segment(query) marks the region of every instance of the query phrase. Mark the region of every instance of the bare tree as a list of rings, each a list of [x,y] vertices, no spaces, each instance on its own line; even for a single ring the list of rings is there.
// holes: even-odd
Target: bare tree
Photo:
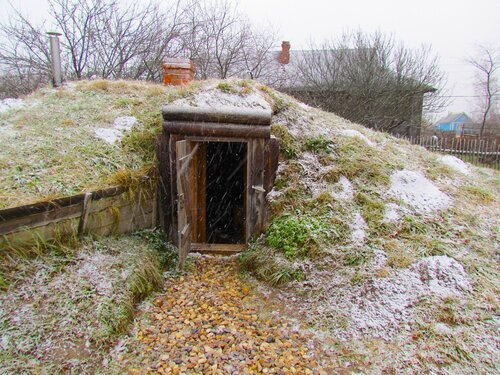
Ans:
[[[162,63],[165,58],[181,56],[193,59],[197,68],[197,78],[223,78],[249,76],[254,79],[272,75],[270,50],[275,43],[276,33],[271,29],[256,30],[250,23],[247,17],[239,12],[236,5],[229,0],[175,0],[167,6],[168,11],[162,11],[158,2],[136,3],[127,6],[117,0],[49,0],[50,19],[38,28],[17,11],[10,24],[0,24],[1,37],[10,42],[0,46],[0,67],[4,77],[4,86],[15,87],[14,80],[25,81],[26,93],[50,80],[50,62],[45,24],[62,33],[61,41],[62,63],[65,77],[69,79],[98,78],[117,79],[123,78],[142,79],[157,81],[162,80]]]
[[[2,73],[1,79],[1,88],[4,93],[10,93],[14,96],[28,93],[42,85],[50,81],[50,54],[46,36],[44,30],[44,25],[37,26],[32,23],[19,12],[14,12],[8,23],[0,25],[0,33],[4,35],[3,41],[0,45],[0,65]]]
[[[493,108],[495,99],[500,93],[500,87],[498,83],[497,72],[500,67],[500,55],[498,49],[485,47],[486,46],[477,46],[478,51],[476,57],[472,57],[467,60],[476,70],[476,89],[479,95],[479,103],[481,110],[480,136],[482,137],[488,120]]]
[[[376,129],[394,133],[418,134],[423,110],[429,112],[436,111],[443,107],[446,103],[439,93],[445,82],[444,73],[439,69],[437,57],[433,56],[429,47],[424,47],[415,51],[406,48],[392,37],[380,33],[368,34],[358,31],[345,33],[338,39],[325,42],[318,47],[313,44],[310,50],[299,53],[297,65],[298,74],[290,90],[303,99],[352,120]]]

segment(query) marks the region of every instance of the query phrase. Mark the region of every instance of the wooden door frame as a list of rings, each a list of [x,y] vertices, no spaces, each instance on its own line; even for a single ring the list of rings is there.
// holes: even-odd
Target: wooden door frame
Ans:
[[[187,141],[196,142],[196,144],[205,143],[245,143],[246,147],[245,159],[244,188],[243,190],[245,195],[243,200],[245,216],[244,235],[244,243],[238,244],[224,244],[201,242],[191,242],[191,251],[194,251],[204,253],[211,253],[224,254],[241,252],[246,248],[249,236],[247,223],[251,216],[248,207],[249,198],[248,197],[251,191],[248,181],[250,168],[249,165],[249,145],[251,140],[243,138],[219,137],[205,137],[189,136],[182,139]],[[205,180],[201,185],[206,187],[206,169],[203,168],[202,176]],[[200,187],[199,183],[195,183],[196,189],[195,196],[199,194]],[[205,197],[201,200],[206,205],[206,194],[201,194]],[[206,232],[206,206],[205,208],[205,234]],[[198,234],[193,230],[193,237]],[[200,166],[196,166],[192,169],[196,170]],[[198,163],[201,161],[195,159]]]

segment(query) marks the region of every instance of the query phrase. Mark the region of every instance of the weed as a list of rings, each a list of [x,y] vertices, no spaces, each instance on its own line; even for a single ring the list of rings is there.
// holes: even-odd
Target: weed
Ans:
[[[170,243],[166,241],[166,234],[161,230],[156,228],[154,229],[147,229],[139,231],[134,233],[134,235],[147,241],[150,247],[156,251],[163,269],[172,270],[177,266],[177,249]]]
[[[321,173],[321,179],[327,182],[331,183],[335,183],[339,181],[341,175],[341,171],[339,167],[335,166],[329,166],[328,168],[324,168],[322,172]]]
[[[390,182],[390,178],[391,172],[399,166],[399,163],[393,162],[373,147],[368,146],[365,142],[355,137],[346,139],[337,147],[336,151],[337,157],[336,161],[342,175],[352,180],[357,178],[363,182],[372,186],[388,186]]]
[[[437,159],[432,155],[426,163],[427,167],[427,175],[430,179],[435,181],[441,178],[445,178],[453,176],[453,170],[448,166],[444,164]]]
[[[290,102],[284,99],[281,95],[277,94],[274,90],[266,86],[262,85],[258,87],[260,91],[264,92],[265,93],[271,98],[271,102],[272,108],[274,114],[277,114],[283,111],[284,111],[290,107]]]
[[[376,193],[372,193],[358,192],[355,196],[355,202],[360,206],[363,217],[371,229],[375,230],[379,228],[384,218],[385,212],[385,204]]]
[[[108,91],[109,87],[109,81],[105,80],[96,80],[92,81],[88,81],[86,85],[82,87],[83,90],[88,91]]]
[[[370,258],[372,254],[371,250],[366,247],[357,247],[351,248],[345,250],[343,257],[345,265],[350,266],[357,266],[366,263]]]
[[[120,108],[124,108],[131,109],[140,105],[143,104],[143,101],[137,98],[123,97],[119,97],[115,102],[115,107]]]
[[[329,224],[315,217],[305,216],[297,217],[287,214],[279,218],[273,220],[267,232],[267,240],[268,244],[277,249],[282,250],[288,259],[293,259],[299,256],[307,256],[321,242],[327,238],[329,233]]]
[[[7,280],[4,275],[0,270],[0,289],[2,290],[6,290],[9,284],[8,280]]]
[[[247,95],[254,91],[250,81],[246,80],[242,80],[240,81],[239,82],[239,86],[242,88],[241,93],[245,95]]]
[[[351,278],[351,280],[350,280],[353,285],[358,285],[364,283],[368,280],[369,276],[367,273],[361,270],[357,270]]]
[[[415,258],[411,253],[409,248],[405,247],[403,243],[395,239],[392,239],[385,242],[384,248],[388,256],[387,265],[393,268],[406,268],[410,266],[414,262]]]

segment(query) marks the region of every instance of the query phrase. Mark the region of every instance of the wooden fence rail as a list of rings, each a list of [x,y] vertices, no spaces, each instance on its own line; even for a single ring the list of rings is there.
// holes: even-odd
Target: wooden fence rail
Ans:
[[[150,182],[135,191],[131,191],[126,187],[120,186],[58,199],[17,207],[0,210],[0,249],[12,247],[21,247],[30,246],[40,242],[55,240],[65,236],[75,236],[83,234],[101,235],[120,234],[154,226],[156,222],[157,211],[156,194]]]
[[[426,136],[420,137],[400,137],[414,144],[419,145],[431,151],[454,155],[465,161],[479,166],[488,167],[498,170],[500,169],[500,143],[495,139],[461,138],[449,137]]]

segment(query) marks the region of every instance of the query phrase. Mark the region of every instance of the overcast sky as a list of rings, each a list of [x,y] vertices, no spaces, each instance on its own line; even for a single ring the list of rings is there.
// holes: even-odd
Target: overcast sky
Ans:
[[[472,86],[474,71],[464,60],[474,53],[474,45],[479,44],[500,47],[500,0],[422,0],[416,1],[394,0],[317,0],[297,1],[275,0],[239,0],[240,10],[246,13],[254,23],[269,23],[278,28],[280,39],[290,41],[293,49],[305,49],[311,39],[318,41],[337,36],[347,29],[361,29],[365,31],[380,31],[392,33],[408,47],[416,48],[423,44],[430,44],[435,52],[439,55],[441,68],[447,73],[449,94],[454,96],[448,110],[472,112],[474,91]],[[0,0],[3,20],[5,19],[9,2],[37,20],[41,19],[47,8],[44,0]]]

